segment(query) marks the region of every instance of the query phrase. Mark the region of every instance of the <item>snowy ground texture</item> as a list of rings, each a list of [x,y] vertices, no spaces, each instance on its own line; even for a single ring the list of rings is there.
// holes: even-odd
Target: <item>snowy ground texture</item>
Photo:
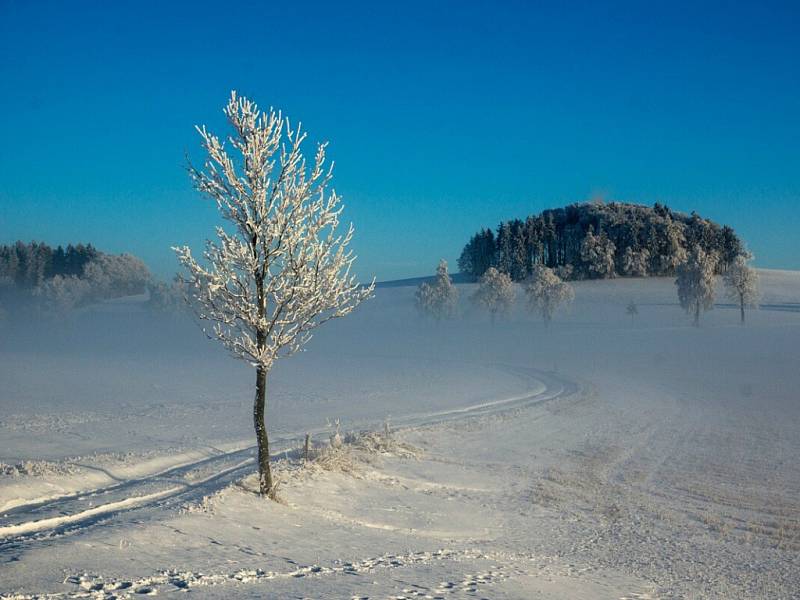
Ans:
[[[154,319],[134,302],[87,312],[64,324],[4,323],[0,338],[0,598],[136,598],[147,595],[213,598],[523,598],[542,599],[800,598],[800,272],[762,271],[763,305],[740,327],[737,310],[721,302],[695,329],[677,305],[672,279],[578,282],[575,305],[547,329],[521,309],[493,326],[464,302],[473,286],[461,285],[463,317],[437,326],[419,320],[413,311],[413,287],[386,287],[350,318],[329,324],[309,345],[307,354],[277,364],[268,386],[268,410],[283,503],[265,502],[254,494],[251,422],[252,370],[226,356],[191,325],[179,319]],[[331,455],[323,448],[336,418],[344,431],[377,431]],[[309,431],[324,459],[305,465],[296,449]],[[624,311],[633,299],[640,313],[632,320]]]

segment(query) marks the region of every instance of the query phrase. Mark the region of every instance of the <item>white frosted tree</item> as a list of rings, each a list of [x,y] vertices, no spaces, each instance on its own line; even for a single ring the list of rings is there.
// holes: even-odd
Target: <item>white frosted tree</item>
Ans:
[[[423,314],[431,316],[437,321],[453,317],[456,313],[458,304],[458,291],[449,276],[447,262],[442,258],[437,267],[437,274],[433,283],[422,282],[416,291],[415,298],[417,309]]]
[[[614,258],[616,250],[615,244],[603,233],[596,235],[590,229],[587,233],[581,245],[581,258],[585,263],[590,276],[601,278],[610,278],[615,276],[615,267]]]
[[[39,309],[44,315],[54,318],[63,318],[67,316],[75,309],[83,304],[90,302],[93,296],[93,289],[91,283],[87,280],[73,275],[67,276],[56,275],[35,288],[34,293],[39,301]]]
[[[176,314],[187,308],[187,301],[185,287],[179,276],[172,281],[168,282],[154,280],[148,281],[147,289],[149,298],[145,305],[150,310],[160,313],[171,313]]]
[[[748,264],[749,256],[738,255],[734,260],[723,277],[728,297],[739,304],[741,324],[745,324],[745,308],[750,307],[757,306],[760,297],[758,272]]]
[[[328,189],[333,169],[325,166],[325,144],[318,144],[313,161],[308,166],[300,147],[306,137],[299,125],[292,129],[288,120],[272,109],[262,112],[253,102],[233,92],[224,111],[233,130],[227,146],[204,127],[196,127],[207,155],[204,169],[188,168],[197,190],[214,201],[229,228],[216,227],[217,241],[208,241],[201,261],[196,260],[188,247],[173,248],[189,275],[184,279],[199,319],[214,323],[208,336],[217,339],[237,358],[247,361],[257,370],[253,416],[258,447],[259,491],[263,496],[276,497],[269,461],[269,442],[265,419],[267,375],[277,359],[297,353],[310,338],[314,329],[326,321],[346,315],[373,293],[374,283],[362,287],[350,271],[355,258],[348,248],[353,232],[352,224],[343,234],[337,230],[342,207],[339,195]]]
[[[686,261],[678,266],[676,283],[680,305],[689,313],[693,313],[693,322],[695,326],[699,326],[701,311],[712,309],[715,296],[715,270],[718,258],[714,252],[707,253],[699,246],[695,245],[689,254]]]
[[[575,270],[572,264],[566,264],[564,265],[560,265],[553,270],[556,275],[563,281],[567,281],[572,279]]]
[[[498,314],[505,314],[509,312],[516,298],[516,291],[509,275],[498,270],[494,267],[490,267],[479,280],[478,288],[470,299],[476,304],[489,312],[493,324]]]
[[[529,310],[541,315],[547,327],[558,310],[572,302],[574,298],[574,292],[571,285],[561,280],[551,268],[536,264],[531,275],[523,284]]]
[[[84,266],[83,278],[91,284],[93,294],[98,297],[103,298],[117,297],[143,293],[151,279],[150,273],[143,261],[137,257],[129,254],[112,255],[102,254]]]
[[[648,273],[648,266],[650,259],[650,254],[648,250],[643,248],[636,250],[631,247],[627,247],[623,255],[622,262],[622,270],[625,275],[633,277],[645,277]]]
[[[661,273],[671,273],[676,272],[677,268],[687,260],[688,254],[686,250],[686,237],[683,225],[668,217],[657,235],[661,237],[660,247],[655,255],[656,262]]]

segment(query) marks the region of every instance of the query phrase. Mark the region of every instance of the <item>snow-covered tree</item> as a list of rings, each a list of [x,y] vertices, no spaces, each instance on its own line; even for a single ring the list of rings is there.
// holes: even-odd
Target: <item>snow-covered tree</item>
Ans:
[[[149,298],[146,303],[146,307],[154,312],[167,313],[177,313],[187,307],[186,287],[178,276],[173,281],[167,282],[152,280],[148,283],[147,287]]]
[[[574,298],[574,292],[571,285],[561,280],[552,269],[541,265],[535,266],[531,275],[524,283],[524,290],[526,295],[529,310],[540,314],[547,326],[558,309],[571,303]]]
[[[151,279],[150,273],[143,261],[137,257],[129,254],[112,255],[106,254],[100,254],[84,266],[83,276],[90,284],[92,288],[92,294],[97,298],[111,298],[144,293],[147,286]]]
[[[88,280],[72,275],[66,276],[56,275],[35,288],[34,293],[39,302],[39,308],[45,315],[56,318],[63,318],[76,308],[91,301],[93,294],[92,284]]]
[[[712,309],[715,296],[715,270],[717,262],[717,255],[712,252],[707,253],[700,246],[695,245],[690,252],[686,261],[678,266],[676,283],[680,305],[689,313],[694,313],[694,326],[699,326],[700,315],[701,311]]]
[[[453,284],[448,274],[448,266],[445,260],[441,259],[438,265],[436,278],[433,283],[422,282],[417,290],[415,297],[417,309],[423,314],[431,316],[437,321],[453,317],[456,313],[458,302],[458,290]]]
[[[614,277],[615,273],[615,258],[616,245],[603,233],[595,235],[590,229],[587,233],[581,245],[581,258],[586,265],[589,275],[593,277],[603,278]]]
[[[574,267],[569,264],[564,265],[560,265],[554,269],[554,273],[563,281],[567,281],[573,278],[574,271]]]
[[[667,217],[664,222],[659,224],[654,240],[658,245],[658,250],[651,253],[651,257],[657,265],[657,270],[663,273],[673,273],[682,264],[686,262],[688,254],[686,250],[687,243],[684,231],[685,226],[669,217]]]
[[[648,265],[650,261],[650,254],[648,250],[644,248],[636,250],[631,247],[627,247],[623,255],[622,262],[622,270],[625,275],[633,277],[643,277],[648,275]]]
[[[498,270],[491,266],[479,280],[479,284],[477,289],[470,299],[490,313],[492,324],[498,315],[508,313],[513,305],[516,297],[516,291],[509,275]]]
[[[759,279],[756,270],[748,264],[748,257],[744,255],[739,255],[733,261],[724,277],[727,294],[731,299],[739,304],[741,323],[745,324],[745,307],[757,306],[760,294],[759,289]]]
[[[362,287],[350,271],[355,258],[348,248],[353,232],[352,224],[343,234],[337,230],[342,207],[340,197],[327,187],[332,177],[332,167],[326,167],[325,144],[319,144],[309,166],[300,148],[307,135],[273,109],[262,112],[255,103],[233,92],[224,111],[234,132],[226,145],[204,127],[197,127],[207,156],[203,170],[190,166],[189,171],[197,190],[214,201],[229,227],[216,227],[217,241],[208,241],[201,261],[196,260],[188,247],[173,248],[188,273],[186,281],[199,318],[214,323],[208,335],[218,340],[237,358],[247,361],[256,369],[256,388],[253,417],[258,445],[259,493],[274,498],[275,493],[269,461],[269,444],[265,418],[267,376],[276,359],[297,353],[311,337],[313,329],[330,319],[345,316],[373,293],[374,283]]]

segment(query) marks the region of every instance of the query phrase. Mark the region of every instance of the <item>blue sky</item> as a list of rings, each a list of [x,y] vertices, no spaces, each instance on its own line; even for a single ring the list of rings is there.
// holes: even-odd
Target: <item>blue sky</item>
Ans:
[[[431,272],[441,256],[454,262],[467,238],[480,227],[594,197],[651,204],[656,200],[734,226],[756,254],[758,266],[800,269],[800,3],[723,3],[635,2],[630,3],[440,2],[366,3],[40,2],[0,0],[0,128],[0,242],[35,239],[54,244],[89,240],[106,251],[137,253],[161,276],[178,269],[169,247],[175,244],[201,245],[216,221],[215,209],[193,192],[184,168],[184,153],[201,160],[194,124],[204,123],[217,133],[226,131],[221,110],[232,88],[303,122],[312,140],[330,140],[329,155],[336,161],[335,188],[345,197],[345,217],[355,223],[359,275],[389,279]]]

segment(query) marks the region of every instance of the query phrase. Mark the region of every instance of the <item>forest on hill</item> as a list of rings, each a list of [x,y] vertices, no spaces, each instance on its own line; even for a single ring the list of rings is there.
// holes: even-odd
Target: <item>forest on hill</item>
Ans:
[[[537,215],[502,222],[495,232],[488,228],[476,232],[464,247],[458,260],[459,271],[477,279],[491,266],[506,273],[515,281],[525,280],[537,265],[543,265],[556,270],[562,279],[607,278],[618,276],[671,276],[686,259],[690,250],[696,246],[716,257],[716,270],[723,274],[737,257],[746,253],[744,244],[731,227],[718,224],[695,213],[688,215],[674,211],[660,203],[649,206],[626,203],[587,202],[572,204],[562,208],[548,209]]]

